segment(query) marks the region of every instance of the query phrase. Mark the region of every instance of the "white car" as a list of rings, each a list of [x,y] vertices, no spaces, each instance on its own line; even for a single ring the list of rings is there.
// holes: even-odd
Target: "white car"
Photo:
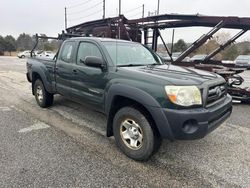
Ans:
[[[31,51],[24,51],[19,53],[18,52],[17,57],[22,58],[31,57]]]
[[[196,54],[198,55],[194,55],[190,60],[192,63],[192,61],[196,61],[200,60],[200,61],[204,60],[207,56],[206,54]]]
[[[158,55],[165,61],[170,61],[171,60],[170,56],[166,53],[163,53],[159,52]],[[182,53],[183,52],[174,52],[172,55],[172,59],[175,61]],[[181,61],[185,62],[189,62],[190,61],[190,57],[186,57]]]
[[[239,55],[235,60],[235,65],[240,67],[244,67],[248,69],[250,69],[250,55]]]
[[[41,53],[36,55],[36,57],[43,58],[53,59],[54,58],[56,54],[54,52],[48,51],[44,51]]]

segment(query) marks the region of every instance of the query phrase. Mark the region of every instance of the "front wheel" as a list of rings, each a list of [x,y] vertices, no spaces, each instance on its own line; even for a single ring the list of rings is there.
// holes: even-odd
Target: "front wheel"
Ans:
[[[113,125],[113,130],[116,143],[123,153],[129,157],[135,160],[142,161],[149,159],[152,154],[157,151],[160,146],[161,142],[160,136],[156,134],[156,130],[154,130],[153,126],[144,114],[140,111],[132,107],[122,107],[116,114],[114,118]]]
[[[51,106],[53,103],[53,94],[51,94],[48,92],[46,90],[41,80],[39,79],[38,78],[35,82],[34,87],[34,92],[37,103],[40,107],[45,108]]]

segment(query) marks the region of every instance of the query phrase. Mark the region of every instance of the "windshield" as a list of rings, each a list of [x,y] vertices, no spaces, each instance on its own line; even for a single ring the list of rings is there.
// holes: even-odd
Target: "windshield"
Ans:
[[[162,63],[159,57],[148,49],[142,45],[137,43],[121,42],[109,42],[105,41],[103,43],[107,50],[113,62],[118,66],[138,66],[147,65],[162,64]]]

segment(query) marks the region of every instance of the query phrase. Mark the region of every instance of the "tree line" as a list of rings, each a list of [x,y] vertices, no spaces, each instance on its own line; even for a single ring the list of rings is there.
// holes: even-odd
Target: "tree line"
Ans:
[[[27,50],[31,50],[36,42],[36,38],[34,34],[33,36],[23,33],[15,39],[12,35],[8,35],[4,37],[0,35],[0,55],[3,55],[4,52],[22,51]],[[233,60],[239,55],[246,55],[250,54],[250,42],[246,41],[244,42],[234,43],[224,50],[215,56],[215,60]],[[208,54],[232,37],[228,33],[219,33],[219,34],[210,40],[209,40],[203,45],[190,55],[191,57],[196,54]],[[51,40],[44,39],[40,40],[36,49],[38,50],[55,51],[59,48],[60,43],[56,40]],[[190,44],[186,43],[183,39],[179,39],[173,46],[173,52],[182,52],[187,49]],[[160,46],[160,51],[164,51],[164,47]],[[42,36],[46,36],[44,33]],[[171,45],[168,46],[171,48]]]
[[[28,34],[22,33],[15,39],[13,36],[9,35],[8,35],[4,37],[0,35],[0,55],[3,55],[4,52],[10,52],[17,51],[32,50],[36,42],[36,38],[35,35],[32,36]],[[58,49],[59,45],[59,42],[56,40],[52,40],[42,39],[44,40],[40,40],[38,44],[37,49],[38,50],[54,51]],[[45,36],[47,35],[42,35]]]

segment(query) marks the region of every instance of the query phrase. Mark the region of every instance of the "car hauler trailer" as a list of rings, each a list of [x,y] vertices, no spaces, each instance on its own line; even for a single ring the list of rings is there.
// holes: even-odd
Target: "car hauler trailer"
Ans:
[[[250,29],[250,18],[214,16],[206,16],[197,14],[195,15],[169,14],[163,14],[161,15],[153,16],[142,18],[129,20],[123,15],[116,17],[104,19],[82,23],[68,28],[66,30],[68,34],[75,34],[83,36],[90,36],[103,37],[116,38],[133,41],[140,42],[149,47],[153,50],[157,52],[158,43],[160,39],[170,57],[171,64],[182,66],[191,66],[196,68],[214,72],[223,76],[228,83],[228,91],[233,97],[235,99],[243,101],[250,101],[250,88],[241,88],[240,85],[245,81],[239,74],[246,69],[243,67],[238,67],[234,64],[227,63],[223,63],[220,61],[216,61],[212,59],[217,54],[233,43]],[[208,33],[204,34],[187,48],[178,58],[174,59],[172,57],[172,50],[169,49],[161,33],[162,30],[175,28],[198,27],[210,27],[212,28]],[[214,36],[219,30],[224,28],[241,30],[237,34],[213,51],[202,60],[191,62],[184,62],[185,58],[190,54],[196,50]]]
[[[250,88],[244,88],[240,87],[245,80],[238,74],[243,72],[246,68],[242,67],[238,67],[234,64],[227,63],[223,63],[220,61],[216,61],[212,59],[217,54],[233,43],[250,29],[250,18],[249,18],[214,16],[194,15],[168,14],[164,14],[160,15],[142,18],[129,20],[123,14],[116,17],[109,18],[86,22],[67,28],[66,31],[59,35],[58,39],[63,40],[67,38],[79,36],[89,36],[121,39],[138,42],[143,44],[155,51],[157,51],[159,40],[163,44],[170,58],[170,63],[181,66],[192,67],[217,73],[225,78],[228,83],[228,91],[232,96],[235,99],[243,101],[250,101]],[[204,34],[194,42],[183,52],[176,59],[172,58],[173,53],[171,48],[169,49],[161,33],[162,30],[175,28],[198,27],[210,27],[212,28],[208,33]],[[216,34],[219,30],[224,28],[240,30],[237,34],[213,51],[203,59],[191,62],[185,62],[185,58],[204,44]],[[39,39],[38,35],[36,39]]]

